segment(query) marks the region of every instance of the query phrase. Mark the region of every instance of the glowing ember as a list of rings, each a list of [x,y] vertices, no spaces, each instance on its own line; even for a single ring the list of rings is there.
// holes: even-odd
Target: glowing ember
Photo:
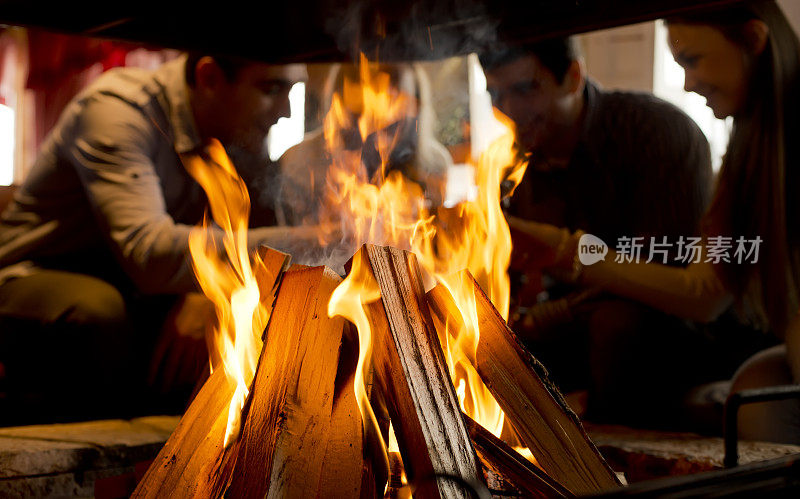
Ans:
[[[535,458],[529,448],[525,447],[514,447],[514,450],[521,454],[524,457],[530,461],[535,464],[537,464],[537,462]]]

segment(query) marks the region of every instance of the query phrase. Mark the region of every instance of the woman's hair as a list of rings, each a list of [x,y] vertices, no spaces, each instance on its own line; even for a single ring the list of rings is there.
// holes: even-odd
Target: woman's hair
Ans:
[[[797,37],[777,4],[773,0],[752,2],[724,10],[668,19],[666,23],[708,25],[721,31],[727,39],[743,47],[747,46],[745,28],[747,22],[758,18],[769,27],[768,41],[762,53],[753,60],[743,110],[735,116],[733,128],[713,201],[704,219],[704,231],[707,236],[733,236],[734,249],[739,236],[751,240],[761,236],[762,240],[758,262],[753,265],[739,265],[734,261],[725,266],[721,276],[736,296],[739,310],[758,325],[769,328],[776,334],[782,337],[789,321],[798,311],[798,286],[800,282],[800,231],[798,226],[800,203],[800,176],[798,160],[800,153],[800,45]]]

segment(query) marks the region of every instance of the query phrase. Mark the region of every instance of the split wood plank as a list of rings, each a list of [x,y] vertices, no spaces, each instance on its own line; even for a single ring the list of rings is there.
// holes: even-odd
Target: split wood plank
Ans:
[[[176,428],[138,485],[132,497],[150,498],[161,497],[165,494],[184,497],[213,497],[214,483],[225,478],[224,437],[227,425],[229,405],[235,390],[235,383],[222,368],[216,369],[193,398],[192,402]],[[260,288],[262,305],[271,311],[281,274],[288,267],[291,256],[264,246],[258,249],[258,256],[262,264],[255,265],[254,272]]]
[[[414,496],[420,498],[443,497],[472,497],[471,489],[484,488],[475,451],[469,436],[447,368],[444,356],[430,317],[418,264],[413,254],[396,248],[367,245],[360,249],[362,262],[368,262],[381,291],[381,299],[366,306],[374,340],[373,357],[375,374],[385,397],[409,481],[414,487]]]
[[[255,278],[259,288],[261,305],[266,308],[271,313],[283,273],[288,269],[291,263],[291,257],[290,255],[262,245],[257,250],[257,258],[254,263],[253,269]]]
[[[185,497],[212,497],[207,493],[211,488],[210,484],[221,463],[225,431],[227,426],[228,408],[235,389],[235,382],[221,369],[214,372],[200,390],[174,431],[138,485],[132,497],[137,498],[157,498],[166,495]]]
[[[354,383],[359,350],[357,334],[351,324],[346,323],[344,331],[338,369],[334,385],[334,398],[331,416],[330,433],[324,458],[317,497],[322,499],[344,497],[358,498],[362,493],[362,476],[366,471],[362,422],[354,389]],[[374,493],[369,497],[375,497]]]
[[[568,407],[558,390],[548,379],[545,369],[521,344],[471,275],[466,270],[459,273],[461,285],[472,287],[477,305],[478,328],[480,336],[475,356],[476,370],[507,416],[525,445],[531,450],[537,461],[547,474],[574,494],[581,495],[617,487],[620,483],[584,430],[578,418]],[[458,331],[464,328],[461,316],[447,289],[442,285],[438,285],[428,293],[429,304],[440,328],[446,324]]]
[[[362,483],[362,498],[371,497],[379,497],[385,489],[390,478],[390,461],[387,453],[391,420],[383,393],[375,377],[374,369],[371,364],[366,377],[365,386],[372,410],[377,423],[377,427],[367,427],[365,437],[365,473]]]
[[[470,435],[480,458],[487,462],[505,478],[522,491],[526,497],[548,498],[564,498],[575,497],[570,492],[550,477],[529,460],[468,416],[464,415]]]
[[[316,267],[305,270],[289,271],[284,275],[269,326],[248,402],[249,406],[240,440],[238,454],[226,496],[234,497],[312,497],[317,495],[330,429],[335,380],[344,321],[340,318],[327,318],[327,307],[332,292],[341,281],[340,277],[326,267]]]

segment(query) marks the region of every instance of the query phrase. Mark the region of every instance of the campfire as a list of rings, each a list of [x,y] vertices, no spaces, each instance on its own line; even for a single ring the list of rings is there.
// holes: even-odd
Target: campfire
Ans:
[[[390,75],[362,56],[359,82],[345,79],[342,94],[335,94],[325,121],[325,139],[330,160],[326,198],[319,215],[321,246],[351,247],[346,278],[324,266],[290,265],[290,256],[265,247],[250,255],[247,244],[248,197],[246,189],[220,144],[211,144],[205,158],[185,158],[187,169],[205,189],[210,202],[210,219],[193,233],[190,243],[194,268],[204,293],[215,305],[218,319],[209,343],[211,374],[134,493],[138,497],[169,495],[207,497],[381,497],[391,488],[416,497],[484,497],[498,480],[510,485],[526,497],[569,497],[616,487],[620,484],[538,362],[524,349],[506,324],[509,308],[508,266],[513,245],[501,208],[501,183],[518,183],[525,169],[515,153],[512,123],[498,115],[508,129],[475,162],[478,197],[450,209],[428,207],[422,188],[386,165],[399,133],[394,125],[413,113],[413,98],[392,87]],[[345,147],[345,131],[355,127],[363,143],[374,143],[380,159],[379,169],[369,174],[362,161],[362,151]]]

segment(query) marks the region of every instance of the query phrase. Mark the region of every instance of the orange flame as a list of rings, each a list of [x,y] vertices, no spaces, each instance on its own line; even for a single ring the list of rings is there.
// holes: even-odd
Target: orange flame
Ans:
[[[474,367],[480,335],[476,301],[470,285],[461,282],[462,275],[456,272],[465,268],[474,276],[505,320],[508,316],[510,297],[510,282],[507,274],[512,248],[510,231],[501,209],[501,182],[510,178],[521,180],[526,164],[518,162],[514,142],[514,125],[510,120],[497,110],[494,115],[508,130],[492,143],[479,159],[476,166],[477,199],[458,205],[455,220],[448,220],[448,230],[439,230],[433,243],[423,237],[413,240],[413,248],[423,266],[449,291],[459,311],[465,330],[454,330],[449,323],[443,342],[452,380],[458,389],[462,410],[480,424],[499,437],[503,429],[504,415],[496,401],[483,383]]]
[[[189,244],[193,268],[204,293],[214,304],[218,319],[208,344],[212,370],[222,367],[237,387],[230,404],[224,444],[226,448],[238,435],[241,427],[241,414],[256,368],[262,345],[262,334],[269,318],[268,310],[261,306],[259,289],[248,252],[247,240],[250,203],[247,190],[220,143],[214,139],[207,148],[207,158],[194,155],[183,158],[186,168],[204,189],[209,200],[211,216],[220,229],[210,227],[207,215],[201,227],[194,228],[190,234]]]
[[[391,87],[389,73],[381,72],[377,64],[369,62],[361,55],[360,82],[345,81],[342,95],[336,94],[326,118],[324,133],[332,163],[328,172],[328,198],[320,216],[324,222],[340,224],[342,231],[352,239],[355,248],[366,242],[409,249],[415,253],[426,278],[443,284],[451,293],[466,326],[465,331],[449,329],[442,339],[448,366],[464,412],[499,437],[503,424],[503,412],[473,368],[479,333],[475,299],[458,280],[457,272],[465,268],[475,277],[504,318],[508,315],[510,293],[507,272],[512,247],[510,233],[500,206],[501,182],[508,179],[518,184],[524,172],[524,164],[518,161],[514,145],[513,122],[498,113],[498,118],[509,130],[488,148],[475,165],[478,191],[477,200],[463,203],[450,212],[443,209],[431,214],[426,207],[422,188],[396,171],[386,172],[387,159],[397,139],[396,132],[387,131],[391,125],[411,115],[415,109],[412,97]],[[328,314],[342,314],[357,325],[360,340],[369,346],[371,333],[363,309],[364,298],[377,299],[372,288],[358,276],[369,272],[359,268],[366,262],[354,261],[351,276],[341,284],[331,301]],[[380,169],[377,178],[368,178],[360,150],[347,150],[343,139],[348,127],[353,128],[352,113],[360,114],[357,127],[363,144],[372,135],[380,158]],[[356,381],[356,394],[365,410],[368,406],[361,370]],[[361,354],[368,355],[370,347],[362,345]],[[363,366],[367,360],[359,358],[359,366]]]
[[[381,72],[362,55],[359,83],[344,79],[343,97],[335,93],[323,126],[327,149],[332,161],[328,171],[327,201],[319,215],[324,227],[339,223],[343,233],[351,235],[353,242],[359,245],[364,242],[401,241],[404,235],[413,230],[420,216],[426,213],[421,187],[409,182],[397,172],[392,172],[386,182],[382,182],[388,157],[398,135],[386,129],[409,114],[409,97],[394,90],[388,74]],[[357,252],[352,262],[350,273],[334,292],[329,303],[328,316],[341,315],[356,325],[359,339],[359,355],[354,383],[354,387],[365,431],[377,436],[383,449],[387,449],[369,401],[364,378],[372,347],[371,327],[364,306],[380,298],[380,290],[368,263],[362,260],[361,252]],[[374,135],[376,148],[380,159],[377,182],[372,183],[361,160],[361,150],[347,150],[343,133],[353,126],[353,114],[358,115],[357,130],[363,143],[370,135]]]
[[[325,121],[325,138],[331,162],[327,175],[328,193],[320,217],[323,227],[338,226],[356,248],[367,242],[413,250],[429,283],[440,282],[449,290],[462,316],[464,331],[449,327],[442,339],[450,373],[457,390],[463,411],[499,437],[503,424],[504,414],[473,368],[480,334],[475,299],[455,276],[464,268],[469,270],[504,317],[508,315],[509,287],[507,272],[511,249],[510,233],[500,208],[501,182],[509,178],[518,183],[524,170],[514,151],[514,132],[509,120],[498,116],[508,127],[508,132],[494,142],[475,164],[478,197],[449,211],[428,212],[422,188],[396,171],[386,172],[389,156],[397,142],[400,127],[392,127],[417,111],[415,98],[394,88],[390,75],[362,56],[358,82],[345,80],[342,94],[335,95]],[[211,143],[207,158],[185,157],[187,169],[205,189],[211,205],[211,214],[219,229],[210,227],[208,220],[189,237],[193,265],[204,293],[214,302],[218,318],[210,348],[213,370],[221,366],[237,385],[231,402],[225,439],[226,446],[239,435],[242,411],[254,375],[262,344],[261,336],[268,319],[268,311],[260,306],[259,291],[247,247],[247,221],[250,213],[247,191],[219,142]],[[342,315],[357,326],[360,348],[354,387],[364,424],[378,428],[363,381],[371,350],[371,333],[364,306],[380,298],[380,292],[366,263],[355,257],[350,274],[330,297],[328,315]],[[362,144],[372,139],[379,159],[378,170],[370,175],[362,161],[362,150],[347,148],[346,133],[358,133]],[[322,234],[331,243],[334,234]]]
[[[372,345],[371,327],[365,311],[364,306],[381,298],[378,284],[367,263],[362,261],[362,252],[357,252],[353,259],[351,271],[342,283],[334,290],[328,305],[328,316],[333,317],[339,315],[344,317],[356,326],[359,339],[359,356],[356,368],[354,387],[359,405],[359,409],[363,423],[369,421],[375,428],[379,427],[370,404],[364,381],[365,365],[371,355]],[[379,430],[375,434],[380,438],[382,447],[386,448]]]

